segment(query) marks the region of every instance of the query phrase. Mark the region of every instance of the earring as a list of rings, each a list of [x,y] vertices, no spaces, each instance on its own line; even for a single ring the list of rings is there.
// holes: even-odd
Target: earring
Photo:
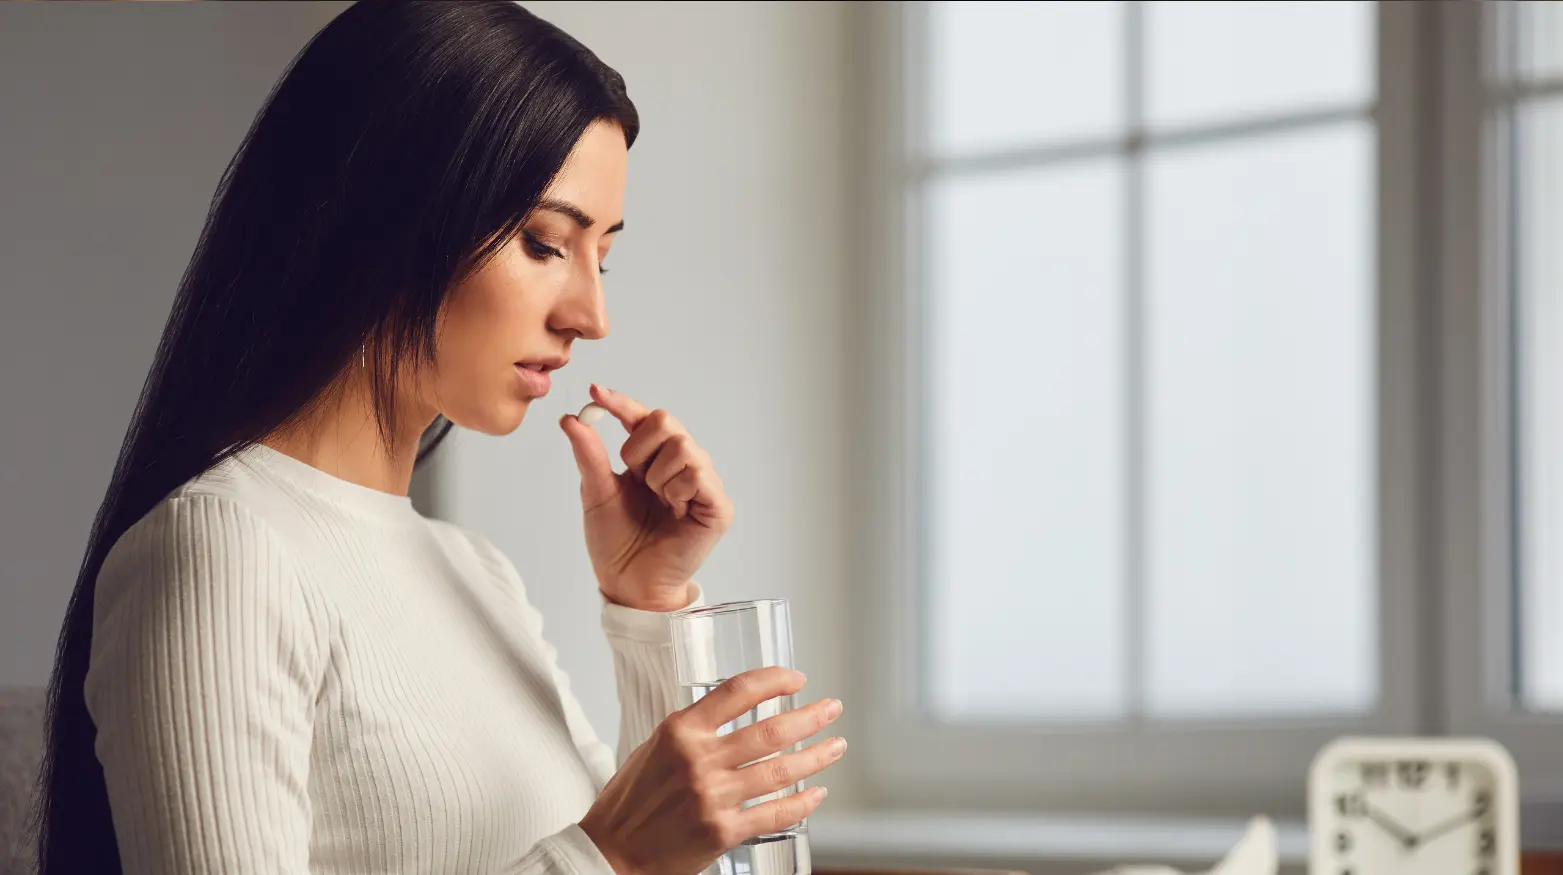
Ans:
[[[361,345],[361,368],[366,368],[366,343]]]

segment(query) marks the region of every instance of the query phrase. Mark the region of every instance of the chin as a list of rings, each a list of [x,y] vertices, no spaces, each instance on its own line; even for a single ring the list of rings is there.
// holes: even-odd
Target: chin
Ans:
[[[459,417],[447,413],[447,418],[464,429],[492,436],[505,436],[515,431],[521,425],[530,406],[530,399],[507,399],[475,411],[466,412]]]

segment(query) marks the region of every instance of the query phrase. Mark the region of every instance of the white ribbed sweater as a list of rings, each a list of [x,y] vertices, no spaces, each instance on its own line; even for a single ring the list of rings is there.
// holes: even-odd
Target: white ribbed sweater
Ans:
[[[484,538],[417,514],[408,499],[352,484],[263,446],[255,446],[177,490],[116,541],[97,580],[91,664],[85,688],[126,875],[205,873],[524,873],[528,875],[612,875],[608,863],[577,825],[618,762],[588,725],[512,565]],[[604,604],[601,622],[614,655],[622,713],[618,750],[627,755],[675,706],[666,616]]]

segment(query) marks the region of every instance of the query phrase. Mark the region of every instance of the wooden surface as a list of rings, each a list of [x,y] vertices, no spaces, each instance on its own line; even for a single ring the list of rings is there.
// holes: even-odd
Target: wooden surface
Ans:
[[[1563,875],[1563,852],[1532,852],[1522,854],[1521,867],[1521,875]]]

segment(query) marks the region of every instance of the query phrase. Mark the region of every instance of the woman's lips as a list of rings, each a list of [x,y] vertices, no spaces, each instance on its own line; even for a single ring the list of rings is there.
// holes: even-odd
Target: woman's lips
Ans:
[[[545,366],[522,363],[516,363],[514,367],[523,384],[529,396],[538,398],[548,395],[551,385],[550,369]]]

